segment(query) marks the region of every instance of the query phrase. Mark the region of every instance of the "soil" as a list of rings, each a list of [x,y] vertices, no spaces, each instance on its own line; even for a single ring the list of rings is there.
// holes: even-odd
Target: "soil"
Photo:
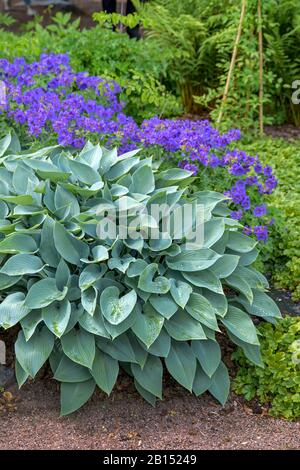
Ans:
[[[6,394],[10,406],[7,411],[0,414],[0,450],[15,449],[65,449],[95,449],[116,450],[161,449],[165,450],[186,449],[200,450],[205,449],[289,449],[300,450],[300,422],[291,422],[267,416],[265,410],[256,405],[250,407],[234,395],[223,409],[207,394],[198,399],[173,383],[167,384],[164,399],[154,409],[138,396],[128,379],[124,377],[110,398],[106,398],[100,392],[95,394],[91,401],[77,412],[65,418],[59,418],[59,393],[56,383],[50,380],[38,380],[33,384],[25,385],[19,393],[15,387],[10,389],[12,395]]]

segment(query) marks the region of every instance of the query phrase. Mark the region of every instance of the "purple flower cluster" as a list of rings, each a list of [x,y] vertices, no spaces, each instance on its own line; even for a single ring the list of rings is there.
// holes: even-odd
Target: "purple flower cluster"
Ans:
[[[201,121],[160,119],[156,117],[146,120],[139,127],[132,117],[126,115],[123,110],[124,105],[119,98],[121,90],[118,84],[100,77],[90,76],[85,72],[74,73],[69,63],[68,54],[42,54],[40,60],[29,64],[22,58],[15,59],[13,63],[0,58],[0,78],[6,85],[8,98],[6,108],[1,110],[16,123],[26,127],[29,134],[37,138],[52,135],[61,145],[68,145],[78,148],[82,147],[88,138],[95,136],[102,144],[120,146],[122,151],[128,151],[139,146],[162,149],[168,155],[179,160],[179,166],[198,174],[206,167],[225,169],[228,176],[228,190],[224,193],[231,198],[234,205],[231,218],[241,220],[245,212],[257,218],[264,217],[267,212],[265,204],[259,204],[251,209],[251,196],[254,192],[260,197],[272,193],[278,183],[270,166],[263,167],[257,156],[249,156],[243,151],[231,148],[231,143],[240,139],[240,130],[232,130],[222,135],[206,120]],[[245,233],[254,234],[258,240],[266,240],[268,234],[267,227],[263,225],[256,225],[252,228],[245,226]]]
[[[112,81],[103,80],[102,78],[90,76],[86,73],[74,73],[69,63],[69,57],[65,54],[42,54],[40,60],[29,64],[22,58],[18,58],[12,63],[0,58],[0,77],[6,85],[8,99],[6,111],[9,118],[22,125],[27,125],[29,134],[35,137],[40,137],[43,131],[47,133],[55,132],[58,142],[63,145],[70,145],[78,148],[84,145],[88,133],[97,133],[104,137],[121,132],[123,127],[135,121],[122,112],[123,105],[119,100],[118,95],[121,90],[118,84]]]

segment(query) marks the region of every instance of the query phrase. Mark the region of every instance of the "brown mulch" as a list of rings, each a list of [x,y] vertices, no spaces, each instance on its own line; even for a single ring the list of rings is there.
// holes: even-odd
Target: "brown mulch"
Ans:
[[[10,408],[0,413],[0,449],[103,449],[107,450],[126,449],[162,449],[166,450],[185,449],[299,449],[300,422],[290,422],[269,417],[260,407],[247,405],[239,399],[233,396],[224,409],[207,394],[198,399],[174,384],[167,384],[164,401],[159,402],[155,409],[140,398],[128,378],[123,378],[109,399],[99,392],[80,410],[72,415],[63,418],[59,418],[59,391],[56,383],[51,380],[40,380],[24,386],[20,394],[15,387],[9,388],[15,399],[10,399]]]

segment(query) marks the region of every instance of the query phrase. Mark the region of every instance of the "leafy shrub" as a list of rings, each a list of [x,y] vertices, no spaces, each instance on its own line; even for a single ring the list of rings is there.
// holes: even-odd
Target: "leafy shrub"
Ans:
[[[244,395],[247,400],[250,400],[257,396],[261,403],[271,404],[270,414],[277,416],[283,416],[288,419],[295,419],[300,418],[300,318],[287,317],[277,322],[276,326],[269,324],[261,324],[258,329],[261,334],[261,351],[263,368],[258,365],[254,365],[247,360],[241,350],[236,351],[233,356],[239,367],[238,373],[234,383],[234,388],[236,392]]]
[[[243,348],[247,356],[255,362],[259,361],[259,340],[250,315],[260,316],[269,321],[281,316],[279,310],[265,292],[268,286],[266,279],[251,266],[257,255],[256,242],[240,232],[239,224],[226,216],[226,196],[215,192],[204,191],[189,195],[185,188],[191,183],[192,173],[181,168],[158,172],[149,158],[139,158],[136,150],[118,157],[116,149],[109,151],[88,143],[81,152],[73,155],[60,147],[40,148],[37,152],[22,153],[17,139],[8,135],[1,143],[1,160],[4,165],[0,168],[1,200],[1,238],[0,242],[1,264],[0,278],[2,298],[0,306],[0,324],[5,330],[20,323],[21,328],[15,346],[17,379],[20,386],[30,377],[34,377],[48,358],[55,378],[61,383],[61,403],[63,416],[85,404],[97,386],[109,395],[116,381],[120,367],[133,377],[138,392],[153,405],[162,395],[163,361],[172,376],[184,387],[198,395],[208,390],[223,404],[229,392],[229,379],[215,334],[224,328],[233,342]],[[153,204],[167,204],[173,221],[177,209],[188,202],[202,204],[204,211],[204,244],[192,249],[186,242],[187,234],[200,223],[194,213],[182,235],[177,233],[173,224],[168,232],[161,225],[161,215],[156,219],[142,212]],[[122,208],[125,202],[129,211],[131,228],[137,227],[136,237],[100,237],[98,228],[110,222],[105,215],[109,208]],[[160,237],[144,238],[141,233],[156,223]],[[116,221],[119,230],[124,225],[119,212]]]
[[[164,116],[175,116],[181,111],[178,99],[172,93],[167,91],[162,82],[165,75],[166,61],[163,51],[147,43],[128,38],[126,34],[122,34],[103,28],[98,27],[80,30],[78,21],[71,23],[69,14],[57,14],[49,26],[43,28],[38,22],[31,30],[20,35],[0,30],[0,57],[5,58],[11,61],[18,57],[23,57],[29,62],[36,61],[42,53],[69,53],[71,65],[75,72],[86,70],[92,75],[99,75],[106,79],[115,81],[122,87],[122,99],[126,106],[126,112],[139,121],[157,114]]]

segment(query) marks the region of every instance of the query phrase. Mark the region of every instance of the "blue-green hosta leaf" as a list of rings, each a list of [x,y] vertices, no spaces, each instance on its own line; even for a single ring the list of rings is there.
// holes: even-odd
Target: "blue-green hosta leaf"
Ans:
[[[68,333],[62,336],[61,340],[62,348],[65,354],[73,361],[90,369],[91,370],[95,355],[95,341],[94,336],[86,331],[82,328],[77,329],[73,329]]]
[[[258,242],[248,236],[236,231],[230,231],[229,234],[228,242],[227,243],[227,247],[237,252],[241,253],[245,253],[249,252],[254,249]]]
[[[101,245],[100,245],[93,247],[91,251],[92,251],[92,260],[86,259],[82,259],[80,260],[87,264],[94,263],[99,263],[108,259],[109,257],[108,251],[107,248]]]
[[[185,309],[190,315],[198,321],[212,329],[212,330],[219,331],[214,309],[210,303],[205,297],[200,294],[196,293],[192,293],[188,302]]]
[[[249,284],[252,289],[260,289],[258,290],[268,289],[269,285],[267,279],[260,273],[254,269],[248,267],[238,266],[234,274],[235,274],[241,277]]]
[[[133,290],[123,296],[124,297],[119,298],[120,293],[118,288],[113,286],[111,287],[107,287],[102,293],[100,299],[100,304],[102,313],[108,322],[114,325],[118,325],[128,317],[134,308],[137,301],[137,293]]]
[[[161,331],[157,338],[149,348],[147,348],[143,342],[139,340],[142,346],[146,351],[155,356],[162,357],[167,357],[169,353],[171,345],[171,341],[170,337],[167,333],[163,327]]]
[[[23,387],[22,386],[26,381],[29,377],[29,374],[22,368],[17,359],[15,361],[15,372],[16,378],[18,385],[19,388]]]
[[[106,266],[104,264],[100,265],[92,264],[83,269],[79,277],[79,286],[82,292],[88,289],[94,285],[95,283],[101,279],[107,270]]]
[[[70,192],[66,189],[59,185],[57,185],[54,197],[54,202],[57,216],[61,219],[63,219],[66,208],[68,208],[68,218],[78,215],[80,212],[80,208],[76,197]]]
[[[205,298],[209,301],[214,308],[216,312],[216,314],[222,317],[226,315],[228,307],[228,303],[227,299],[225,295],[221,295],[205,289],[202,289],[202,293]]]
[[[54,231],[54,224],[55,224],[54,220],[49,217],[47,217],[43,225],[41,233],[41,242],[39,250],[41,256],[45,263],[52,267],[57,267],[59,263],[61,258],[55,247],[53,231]]]
[[[117,161],[110,169],[110,170],[106,172],[105,176],[108,181],[116,180],[117,179],[129,172],[133,166],[134,166],[139,162],[139,158],[135,157],[130,158],[119,161],[118,159]]]
[[[81,182],[90,186],[101,181],[101,178],[98,172],[88,165],[80,162],[77,160],[72,160],[70,159],[68,163],[74,177]]]
[[[102,390],[108,395],[110,394],[116,382],[118,376],[119,370],[119,366],[118,361],[114,359],[109,355],[97,349],[91,373],[98,387]]]
[[[45,307],[49,305],[56,300],[60,301],[64,299],[67,293],[68,289],[66,286],[62,292],[57,289],[55,279],[51,278],[46,278],[48,279],[43,279],[33,284],[29,290],[25,299],[25,305],[30,309],[36,309]]]
[[[138,168],[132,175],[132,184],[129,189],[131,193],[147,194],[153,192],[155,188],[155,182],[153,172],[151,167],[145,164]]]
[[[135,380],[134,379],[134,384],[139,394],[150,404],[154,407],[156,403],[156,399],[155,395],[152,394],[146,390]]]
[[[104,175],[118,160],[117,149],[115,148],[111,149],[113,150],[108,150],[104,148],[102,148],[102,158],[101,156],[99,171],[101,175]]]
[[[90,372],[87,368],[80,365],[72,361],[65,355],[63,355],[55,371],[54,375],[54,379],[55,379],[61,382],[71,383],[84,382],[91,379],[92,377]]]
[[[95,145],[90,148],[89,149],[85,148],[80,152],[78,159],[81,163],[86,164],[93,168],[96,172],[98,170],[100,165],[102,154],[102,150],[99,144]]]
[[[153,356],[149,355],[143,368],[142,368],[137,364],[132,364],[131,366],[132,372],[136,381],[146,390],[159,398],[162,398],[162,383],[163,369],[161,361],[158,357]]]
[[[180,307],[184,309],[186,305],[193,290],[191,286],[187,283],[180,280],[174,279],[170,279],[170,292],[172,296],[175,301]]]
[[[268,319],[269,318],[273,317],[277,318],[281,318],[281,313],[277,305],[270,296],[258,290],[253,289],[253,300],[252,304],[251,304],[240,296],[237,298],[238,302],[242,304],[244,307],[250,314]]]
[[[68,179],[71,173],[61,171],[61,170],[51,163],[43,160],[31,159],[23,159],[24,163],[31,168],[34,169],[41,178],[47,180],[54,182],[64,181]]]
[[[158,269],[158,265],[156,263],[152,263],[147,266],[142,272],[139,278],[138,284],[138,288],[146,292],[157,294],[164,294],[168,292],[170,288],[170,280],[162,276],[159,276],[153,280],[153,278]]]
[[[259,345],[259,341],[257,335],[256,329],[251,319],[248,314],[241,310],[233,306],[229,306],[228,311],[224,318],[222,318],[222,322],[228,330],[244,342],[256,345]]]
[[[200,340],[192,341],[191,346],[193,352],[195,356],[198,360],[204,372],[210,377],[214,374],[218,367],[220,363],[221,359],[221,352],[219,344],[216,342],[208,339],[204,341]]]
[[[193,172],[191,171],[186,170],[177,168],[173,168],[163,171],[162,171],[156,174],[157,185],[156,186],[157,188],[170,186],[174,184],[182,181],[187,179],[188,178],[193,175]]]
[[[96,338],[97,347],[116,360],[123,362],[137,362],[134,350],[127,334],[124,333],[112,341],[108,340],[104,338]]]
[[[172,317],[176,312],[178,310],[178,306],[169,293],[162,295],[151,295],[149,299],[150,304],[153,306],[156,311],[164,317],[168,319]]]
[[[63,300],[51,303],[52,304],[42,309],[43,320],[50,330],[56,336],[60,338],[64,333],[68,325],[71,313],[71,306],[70,302],[66,299]]]
[[[206,207],[211,211],[219,204],[221,203],[228,198],[222,194],[217,192],[207,190],[205,191],[201,191],[196,193],[197,200],[198,204],[202,204]]]
[[[8,196],[0,194],[0,200],[10,203],[18,204],[23,205],[29,205],[33,203],[34,201],[33,197],[30,195],[17,195],[13,196],[13,195]]]
[[[23,318],[20,322],[26,341],[27,341],[31,338],[35,331],[37,327],[43,320],[42,314],[42,310],[32,310],[27,316]]]
[[[265,367],[261,356],[260,347],[259,345],[255,345],[247,343],[241,340],[234,335],[229,331],[228,330],[228,335],[231,341],[235,344],[242,348],[245,355],[251,362],[261,367]]]
[[[190,251],[184,252],[172,258],[167,257],[166,262],[169,267],[174,270],[190,272],[198,271],[206,269],[213,265],[221,256],[212,250],[207,248],[204,248],[199,250],[194,251]]]
[[[248,266],[252,264],[257,259],[259,252],[255,247],[254,249],[246,253],[243,253],[240,257],[239,264],[243,266]]]
[[[0,157],[2,157],[9,148],[11,143],[12,137],[10,133],[8,134],[0,140]]]
[[[104,319],[104,324],[106,329],[112,338],[113,339],[117,338],[119,336],[123,333],[128,331],[134,324],[137,318],[138,311],[139,311],[138,305],[137,303],[135,307],[132,311],[128,317],[123,321],[117,325],[113,325]]]
[[[228,254],[224,254],[210,269],[218,278],[224,278],[230,276],[235,270],[239,262],[240,257],[235,255]]]
[[[126,273],[128,277],[135,277],[140,276],[141,272],[147,267],[147,262],[142,259],[138,259],[130,263]]]
[[[122,258],[110,258],[108,261],[108,266],[110,270],[111,270],[115,269],[124,274],[125,274],[131,262],[132,262],[136,259],[129,255],[126,255]]]
[[[193,318],[187,313],[180,309],[170,320],[165,321],[165,327],[170,336],[178,341],[186,341],[194,339],[206,339],[206,336],[201,325],[201,323]]]
[[[141,368],[143,368],[147,359],[148,355],[148,353],[144,345],[142,347],[141,343],[142,344],[133,333],[133,332],[129,330],[127,334],[128,337],[133,350],[135,355],[135,362],[139,364]]]
[[[45,325],[42,329],[36,331],[26,343],[26,340],[23,331],[20,331],[15,346],[16,357],[22,368],[25,372],[26,371],[33,379],[37,373],[49,357],[54,345],[54,337]]]
[[[193,385],[193,391],[196,396],[199,396],[209,389],[211,383],[211,379],[204,372],[199,364],[197,364],[197,366],[194,380]]]
[[[155,341],[158,337],[162,329],[164,322],[164,318],[160,315],[149,305],[145,304],[143,313],[138,312],[136,320],[132,327],[132,330],[137,337],[149,348]]]
[[[92,379],[84,382],[74,383],[69,383],[61,382],[61,416],[65,416],[75,411],[85,404],[93,394],[96,386],[95,381]]]
[[[83,291],[81,295],[81,301],[82,305],[89,315],[93,316],[96,309],[97,303],[97,298],[98,292],[96,288],[92,286],[92,287],[89,288]]]
[[[56,222],[54,226],[54,241],[55,247],[59,254],[67,261],[75,265],[80,265],[80,258],[88,258],[89,254],[89,248],[87,244],[71,235],[59,222]]]
[[[0,290],[5,290],[19,282],[22,276],[10,276],[0,273]]]
[[[27,274],[35,274],[41,271],[45,266],[39,257],[27,254],[18,254],[9,258],[5,263],[1,269],[1,273],[11,276],[17,276]]]
[[[61,259],[57,267],[55,277],[57,288],[62,291],[64,287],[68,285],[70,277],[70,271],[68,266],[66,262],[62,259]]]
[[[80,303],[78,306],[74,303],[71,303],[71,313],[70,317],[69,322],[65,331],[65,334],[69,333],[74,327],[78,322],[80,318],[84,311],[84,310]]]
[[[0,253],[14,254],[23,253],[35,253],[38,249],[37,245],[33,237],[29,235],[18,233],[14,233],[10,234],[6,237],[0,242]]]
[[[101,314],[99,308],[97,308],[93,316],[92,316],[86,312],[84,312],[81,316],[79,320],[80,325],[87,331],[95,335],[103,337],[110,338],[110,336],[105,327],[105,325]]]
[[[25,295],[21,292],[17,292],[7,296],[0,305],[0,326],[7,329],[17,324],[20,320],[28,315],[31,309],[27,307],[24,303]]]
[[[229,394],[230,388],[230,381],[227,368],[226,368],[225,364],[221,361],[218,368],[214,374],[211,379],[211,384],[209,388],[209,391],[223,406],[226,402]]]
[[[198,287],[203,287],[208,289],[219,294],[223,294],[223,290],[221,282],[218,278],[212,271],[208,270],[203,270],[203,271],[188,273],[190,272],[183,272],[182,274],[184,278],[192,284]]]
[[[225,230],[225,226],[224,219],[222,218],[213,218],[205,223],[204,226],[204,235],[203,248],[211,248],[222,236]]]
[[[253,302],[253,293],[251,287],[245,279],[237,274],[233,273],[233,274],[226,278],[225,282],[232,288],[237,291],[240,292],[246,297],[250,304]]]
[[[175,379],[179,383],[184,387],[190,391],[192,391],[193,384],[195,376],[197,363],[194,355],[192,351],[190,346],[185,342],[172,341],[171,348],[169,354],[165,359],[165,363],[167,368],[169,372]]]

